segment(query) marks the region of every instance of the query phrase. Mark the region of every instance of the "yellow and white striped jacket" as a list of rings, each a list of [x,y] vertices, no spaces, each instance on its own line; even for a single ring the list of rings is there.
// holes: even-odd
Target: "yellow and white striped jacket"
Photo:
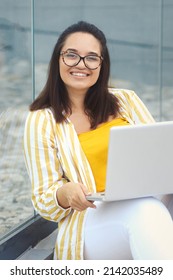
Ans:
[[[73,182],[82,182],[92,192],[96,190],[94,179],[91,169],[79,142],[78,138],[73,125],[67,118],[67,122],[60,123],[56,123],[51,109],[43,109],[28,113],[26,121],[24,135],[24,151],[27,168],[32,186],[32,199],[33,205],[37,212],[44,218],[58,223],[58,234],[55,246],[55,259],[83,259],[84,227],[87,210],[79,212],[70,208],[64,209],[58,205],[56,198],[56,193],[57,189],[67,182],[67,179]],[[110,91],[118,97],[121,107],[121,115],[131,124],[146,123],[155,122],[151,115],[137,95],[132,90],[112,89]]]

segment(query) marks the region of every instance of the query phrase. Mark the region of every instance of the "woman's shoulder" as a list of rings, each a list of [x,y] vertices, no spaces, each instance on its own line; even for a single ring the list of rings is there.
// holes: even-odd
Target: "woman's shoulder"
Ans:
[[[130,123],[131,121],[134,123],[145,123],[154,122],[154,120],[150,113],[146,107],[143,102],[140,98],[133,90],[125,89],[120,89],[112,88],[108,91],[113,94],[118,98],[121,110],[122,115],[126,116],[126,119],[128,119]]]
[[[45,109],[32,110],[31,112],[31,109],[28,113],[28,117],[43,117],[47,118],[51,115],[53,115],[53,113],[51,109],[49,108],[43,108]]]
[[[116,96],[117,98],[122,99],[126,99],[124,98],[129,99],[131,98],[135,95],[137,94],[132,90],[128,89],[114,88],[110,87],[109,89],[108,87],[109,92]]]
[[[38,124],[45,122],[49,123],[50,121],[51,123],[55,121],[52,110],[49,108],[45,108],[43,109],[36,110],[32,111],[29,111],[26,118],[26,123],[35,123],[35,125]]]

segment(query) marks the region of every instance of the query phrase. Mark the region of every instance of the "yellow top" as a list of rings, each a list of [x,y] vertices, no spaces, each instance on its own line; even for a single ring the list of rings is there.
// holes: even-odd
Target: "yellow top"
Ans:
[[[108,150],[109,134],[110,128],[114,126],[118,126],[127,125],[129,124],[126,119],[118,118],[113,120],[106,123],[104,123],[98,126],[95,130],[91,130],[91,131],[79,134],[78,137],[83,150],[87,158],[92,170],[96,185],[96,188],[97,192],[101,192],[105,190],[106,173],[107,159]]]

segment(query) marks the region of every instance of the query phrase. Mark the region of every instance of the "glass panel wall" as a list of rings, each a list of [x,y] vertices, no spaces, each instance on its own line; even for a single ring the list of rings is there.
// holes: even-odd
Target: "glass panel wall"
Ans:
[[[32,99],[31,72],[31,8],[30,1],[26,0],[1,0],[0,3],[0,225],[0,238],[34,214],[30,198],[30,185],[24,162],[22,150],[22,143],[24,123],[28,105]]]
[[[112,67],[112,72],[111,83],[116,87],[132,89],[138,94],[147,106],[155,118],[159,118],[159,56],[160,34],[160,8],[159,1],[153,0],[142,1],[133,0],[129,1],[116,1],[117,3],[115,8],[111,13],[110,21],[107,29],[108,37],[110,44]]]
[[[30,199],[30,184],[23,160],[22,147],[22,138],[24,122],[28,107],[33,97],[33,92],[37,96],[45,84],[48,65],[54,46],[60,33],[71,24],[80,20],[84,20],[96,24],[106,34],[111,60],[111,70],[110,85],[119,88],[127,88],[135,91],[141,98],[154,116],[156,120],[171,120],[173,116],[173,94],[172,90],[173,86],[172,74],[173,70],[173,4],[172,0],[76,0],[14,0],[0,0],[0,102],[0,193],[1,197],[0,204],[0,210],[1,236],[34,214]],[[34,49],[31,48],[31,26],[34,26]],[[35,64],[33,69],[32,65],[31,60]],[[33,61],[30,55],[34,54]],[[32,16],[34,11],[34,19]]]

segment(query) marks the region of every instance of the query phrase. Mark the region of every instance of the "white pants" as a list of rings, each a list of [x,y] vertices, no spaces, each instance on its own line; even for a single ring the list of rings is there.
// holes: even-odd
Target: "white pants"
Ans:
[[[88,213],[86,219],[84,237],[84,259],[89,260],[95,259],[116,260],[130,259],[143,260],[173,259],[173,222],[168,210],[163,203],[155,198],[141,198],[137,199],[114,202],[95,202],[97,209],[88,209]]]

